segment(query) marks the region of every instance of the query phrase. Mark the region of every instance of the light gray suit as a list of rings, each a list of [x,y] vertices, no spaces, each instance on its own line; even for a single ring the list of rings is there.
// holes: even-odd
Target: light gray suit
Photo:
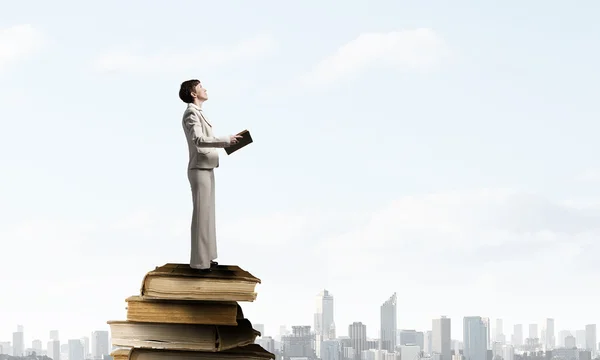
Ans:
[[[191,228],[191,248],[190,267],[204,269],[210,268],[210,261],[217,259],[217,252],[215,222],[215,191],[214,168],[219,167],[219,159],[218,148],[223,148],[230,145],[230,136],[214,137],[212,124],[206,118],[201,108],[193,104],[189,104],[183,115],[182,124],[189,148],[188,178],[191,186],[193,203],[193,210]]]

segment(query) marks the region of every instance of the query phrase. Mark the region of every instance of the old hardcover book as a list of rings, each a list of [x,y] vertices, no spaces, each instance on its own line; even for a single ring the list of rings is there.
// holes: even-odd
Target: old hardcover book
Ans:
[[[147,273],[143,280],[140,295],[146,298],[186,300],[223,301],[254,301],[256,297],[255,288],[261,281],[248,272],[235,265],[219,265],[210,272],[202,272],[192,268],[187,264],[177,264],[169,263]]]
[[[238,320],[238,326],[207,325],[193,324],[148,323],[125,321],[107,321],[110,327],[112,345],[119,347],[135,347],[192,351],[205,351],[210,352],[226,350],[241,346],[245,346],[254,343],[260,332],[252,328],[250,321],[246,319]]]
[[[234,360],[275,360],[275,355],[269,352],[257,344],[251,344],[246,346],[238,347],[219,352],[194,352],[188,351],[166,350],[143,348],[122,348],[114,350],[110,355],[116,360],[168,360],[172,359],[187,360],[217,360],[221,359]]]
[[[253,142],[253,140],[249,131],[248,130],[244,130],[237,134],[238,135],[242,136],[242,138],[238,140],[239,141],[235,144],[225,148],[227,155],[229,155],[234,152],[248,145]]]
[[[139,322],[173,323],[186,324],[227,325],[236,326],[238,319],[243,319],[243,311],[237,302],[231,301],[222,301],[172,300],[152,299],[144,298],[140,296],[132,296],[126,299],[127,305],[127,321]]]

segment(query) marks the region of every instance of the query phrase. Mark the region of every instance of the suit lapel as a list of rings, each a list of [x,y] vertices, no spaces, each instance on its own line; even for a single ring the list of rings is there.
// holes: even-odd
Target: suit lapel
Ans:
[[[205,116],[204,117],[203,111],[199,111],[197,112],[201,115],[200,116],[204,121],[205,122],[212,128],[212,125]]]

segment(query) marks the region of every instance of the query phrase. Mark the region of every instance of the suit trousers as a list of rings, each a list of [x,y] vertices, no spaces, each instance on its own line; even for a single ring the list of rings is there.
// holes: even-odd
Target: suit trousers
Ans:
[[[188,172],[188,178],[191,186],[193,205],[193,210],[191,226],[191,246],[190,267],[198,269],[205,269],[210,268],[211,261],[217,258],[216,232],[215,223],[215,181],[213,169],[190,169]]]

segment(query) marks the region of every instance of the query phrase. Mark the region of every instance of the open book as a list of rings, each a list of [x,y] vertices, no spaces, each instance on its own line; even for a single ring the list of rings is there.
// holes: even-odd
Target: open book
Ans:
[[[243,136],[240,140],[239,138],[237,143],[225,148],[227,155],[229,155],[234,152],[240,149],[253,142],[253,140],[249,131],[248,130],[244,130],[237,134],[238,135]]]

